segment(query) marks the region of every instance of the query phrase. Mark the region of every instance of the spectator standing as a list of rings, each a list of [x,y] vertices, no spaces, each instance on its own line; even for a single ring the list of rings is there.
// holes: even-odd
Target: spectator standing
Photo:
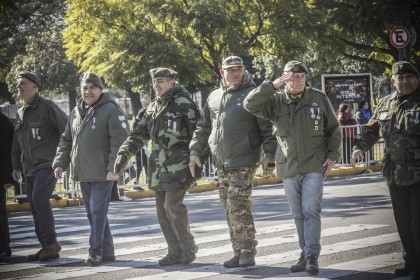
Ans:
[[[343,164],[349,164],[351,156],[353,143],[354,135],[355,128],[351,127],[349,128],[345,128],[345,126],[349,126],[354,125],[356,124],[356,120],[354,120],[351,116],[349,112],[349,109],[347,104],[341,103],[339,106],[337,118],[341,127],[342,139],[343,139],[342,146],[342,152]]]
[[[359,110],[356,114],[356,123],[359,124],[367,124],[371,118],[372,117],[371,113],[369,109],[369,103],[366,101],[361,101],[359,104]]]

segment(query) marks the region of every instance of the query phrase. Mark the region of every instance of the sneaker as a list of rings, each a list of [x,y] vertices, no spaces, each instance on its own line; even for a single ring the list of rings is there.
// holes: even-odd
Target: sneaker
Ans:
[[[119,200],[121,200],[125,202],[130,201],[133,199],[131,198],[130,198],[124,195],[125,196],[120,196]]]
[[[188,265],[193,262],[196,258],[196,252],[198,251],[198,247],[196,245],[191,249],[187,250],[183,250],[182,259],[182,264],[187,265]]]
[[[92,266],[96,266],[101,264],[102,262],[102,257],[94,254],[89,254],[88,258],[85,261],[86,264],[90,264]]]
[[[182,256],[173,254],[172,253],[168,253],[167,255],[160,260],[159,261],[159,265],[164,266],[177,264],[182,262]]]
[[[411,274],[412,270],[412,266],[411,262],[405,262],[404,266],[403,266],[399,268],[395,269],[394,273],[397,275],[402,276],[407,276]]]
[[[316,257],[312,256],[311,256],[307,258],[306,259],[306,266],[305,271],[312,274],[316,274],[319,273],[319,267],[318,262]]]
[[[291,266],[290,269],[292,273],[305,271],[306,267],[306,261],[304,256],[304,252],[301,252],[300,258],[296,264]]]
[[[239,261],[240,257],[236,255],[234,257],[229,260],[225,261],[223,264],[224,267],[229,268],[233,268],[241,266],[239,265]]]
[[[45,261],[59,257],[58,253],[61,251],[61,247],[59,243],[57,242],[56,242],[53,244],[48,245],[43,248],[41,253],[39,256],[39,260],[41,261]]]
[[[241,249],[241,254],[239,260],[239,266],[242,267],[252,266],[255,265],[255,260],[256,250]]]
[[[116,259],[115,254],[103,254],[102,257],[102,261],[105,262],[115,261]]]

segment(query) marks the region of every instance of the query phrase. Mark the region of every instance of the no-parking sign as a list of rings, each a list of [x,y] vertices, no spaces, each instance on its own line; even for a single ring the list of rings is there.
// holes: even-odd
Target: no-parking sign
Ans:
[[[410,36],[409,32],[405,27],[401,26],[396,26],[398,27],[393,28],[390,34],[390,41],[392,45],[396,48],[403,48],[407,46],[409,44],[410,40]]]

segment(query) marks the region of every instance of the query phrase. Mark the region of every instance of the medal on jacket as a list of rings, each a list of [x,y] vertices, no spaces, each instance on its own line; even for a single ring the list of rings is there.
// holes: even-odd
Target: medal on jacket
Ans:
[[[171,130],[172,128],[172,121],[170,118],[168,121],[168,129]]]
[[[95,121],[96,117],[94,117],[92,118],[93,122],[92,129],[95,129],[96,125],[95,127]]]
[[[321,117],[320,116],[320,108],[316,108],[317,114],[316,118],[318,121]]]
[[[413,124],[418,124],[419,122],[419,113],[417,110],[416,115],[416,117],[413,122],[415,123]]]
[[[314,108],[310,108],[311,114],[311,118],[314,119],[315,119],[315,117]]]
[[[35,128],[32,128],[32,136],[35,140],[36,136]]]
[[[41,136],[39,134],[39,128],[36,128],[37,139],[40,140],[41,140]]]

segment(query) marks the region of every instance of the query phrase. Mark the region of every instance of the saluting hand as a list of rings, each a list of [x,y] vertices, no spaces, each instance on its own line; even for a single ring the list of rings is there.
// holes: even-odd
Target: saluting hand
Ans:
[[[291,80],[292,78],[293,72],[284,72],[281,77],[278,78],[272,82],[274,88],[277,89],[286,82]]]
[[[118,154],[117,158],[114,165],[114,170],[115,174],[120,174],[124,171],[126,166],[127,166],[128,160],[126,155],[122,154]]]
[[[355,167],[355,162],[359,157],[363,159],[364,157],[363,151],[359,150],[355,150],[354,152],[353,150],[352,156],[350,160],[350,163],[352,167]]]
[[[275,168],[275,158],[264,158],[264,159],[257,163],[256,165],[262,165],[263,172],[263,176],[267,177],[271,175],[273,172]]]
[[[195,165],[199,166],[197,167],[202,167],[201,161],[200,160],[198,156],[196,155],[190,155],[190,161],[189,165],[190,171],[192,175],[192,177],[195,177]]]

